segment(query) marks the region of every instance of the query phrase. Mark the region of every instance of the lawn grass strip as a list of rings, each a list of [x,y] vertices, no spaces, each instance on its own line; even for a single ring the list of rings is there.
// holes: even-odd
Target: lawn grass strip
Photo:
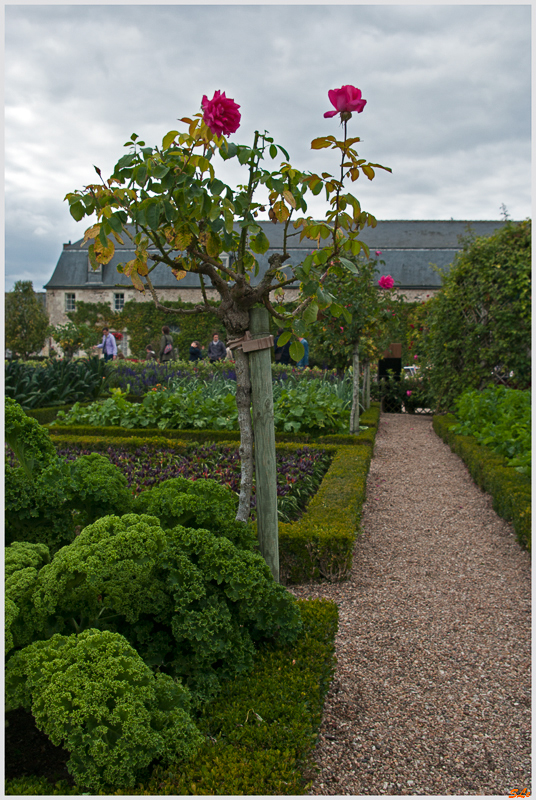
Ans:
[[[456,434],[450,429],[459,422],[453,414],[433,416],[433,429],[466,464],[473,479],[478,486],[492,496],[494,509],[499,516],[512,523],[519,543],[527,550],[531,551],[531,481],[528,476],[518,472],[512,467],[508,465],[505,457],[478,443],[475,437]]]

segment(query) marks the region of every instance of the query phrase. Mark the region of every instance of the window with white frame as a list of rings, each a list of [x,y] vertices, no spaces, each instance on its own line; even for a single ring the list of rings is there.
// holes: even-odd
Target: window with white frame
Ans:
[[[124,293],[114,293],[114,311],[122,311],[124,307],[125,302],[125,298]]]
[[[71,312],[75,311],[76,298],[74,293],[65,293],[65,312]]]

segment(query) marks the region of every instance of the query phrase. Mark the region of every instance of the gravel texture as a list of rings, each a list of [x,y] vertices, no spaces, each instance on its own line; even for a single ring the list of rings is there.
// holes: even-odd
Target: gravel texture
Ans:
[[[474,484],[464,464],[433,431],[431,418],[398,414],[382,414],[363,512],[363,532],[356,544],[351,578],[343,584],[309,584],[290,588],[298,598],[328,597],[338,603],[340,619],[336,645],[337,671],[325,703],[323,719],[314,756],[318,769],[310,795],[505,795],[531,788],[530,709],[531,597],[529,555],[517,544],[512,527],[493,512],[491,498]]]

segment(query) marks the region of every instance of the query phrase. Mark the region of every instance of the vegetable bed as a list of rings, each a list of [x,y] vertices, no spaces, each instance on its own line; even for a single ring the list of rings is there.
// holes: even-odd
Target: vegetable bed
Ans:
[[[132,450],[122,446],[110,446],[103,452],[113,464],[119,467],[127,479],[129,487],[137,494],[170,478],[181,477],[189,479],[210,478],[238,493],[240,486],[240,460],[237,446],[213,445],[190,446],[184,454],[172,449],[161,449],[157,451],[147,446]],[[289,452],[276,452],[278,508],[279,519],[286,522],[296,519],[301,511],[318,488],[331,462],[331,454],[325,451],[305,447]],[[94,451],[74,444],[57,448],[58,454],[69,461]],[[256,509],[255,482],[251,502],[252,509]]]

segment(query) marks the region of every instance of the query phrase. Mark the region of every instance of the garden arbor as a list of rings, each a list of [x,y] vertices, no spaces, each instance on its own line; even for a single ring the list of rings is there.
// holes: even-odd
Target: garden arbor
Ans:
[[[188,131],[170,131],[163,138],[161,147],[149,147],[134,134],[125,146],[130,151],[118,161],[110,178],[105,181],[97,167],[100,182],[67,195],[72,216],[78,220],[96,213],[97,221],[86,231],[84,241],[91,241],[88,252],[94,269],[112,260],[115,243],[129,237],[135,249],[135,257],[117,269],[130,277],[136,289],[151,296],[157,309],[172,314],[212,314],[224,325],[229,340],[234,340],[242,470],[241,487],[237,519],[248,520],[253,469],[250,358],[243,343],[255,335],[255,307],[262,308],[286,329],[279,341],[283,344],[291,339],[290,353],[298,361],[304,350],[299,341],[322,310],[350,321],[351,316],[326,286],[328,276],[339,278],[358,269],[348,257],[368,248],[358,238],[363,227],[376,225],[375,217],[362,210],[358,200],[344,189],[344,180],[356,181],[361,174],[373,180],[377,165],[360,158],[353,147],[360,139],[347,137],[347,124],[354,112],[362,112],[366,102],[356,87],[344,86],[328,93],[334,109],[323,116],[340,115],[344,137],[324,136],[312,141],[312,149],[330,148],[340,155],[340,175],[304,173],[290,165],[288,153],[266,133],[255,132],[252,146],[239,145],[227,139],[240,125],[239,105],[218,90],[211,100],[203,96],[201,113],[181,119]],[[162,303],[151,280],[151,272],[158,263],[166,264],[179,282],[189,271],[199,275],[203,300],[193,309],[171,308]],[[255,256],[267,252],[270,243],[256,220],[265,211],[273,222],[284,227],[282,251],[269,257],[269,268],[256,286],[251,281],[259,266]],[[288,237],[297,230],[302,238],[317,240],[319,247],[296,266],[286,268]],[[216,177],[215,163],[217,155],[225,161],[236,159],[246,170],[245,182],[234,190]],[[324,191],[330,207],[321,223],[307,216],[306,193],[317,195]],[[300,285],[300,300],[292,313],[283,310],[284,288],[297,280]],[[206,288],[216,288],[221,301],[216,307],[208,302]],[[268,380],[261,380],[260,403],[268,403]],[[284,156],[277,169],[265,169],[264,162]],[[266,356],[254,355],[251,363],[266,363]],[[232,264],[224,264],[221,254],[232,253]],[[262,190],[267,200],[255,200],[257,191]],[[257,382],[257,364],[251,374]]]

